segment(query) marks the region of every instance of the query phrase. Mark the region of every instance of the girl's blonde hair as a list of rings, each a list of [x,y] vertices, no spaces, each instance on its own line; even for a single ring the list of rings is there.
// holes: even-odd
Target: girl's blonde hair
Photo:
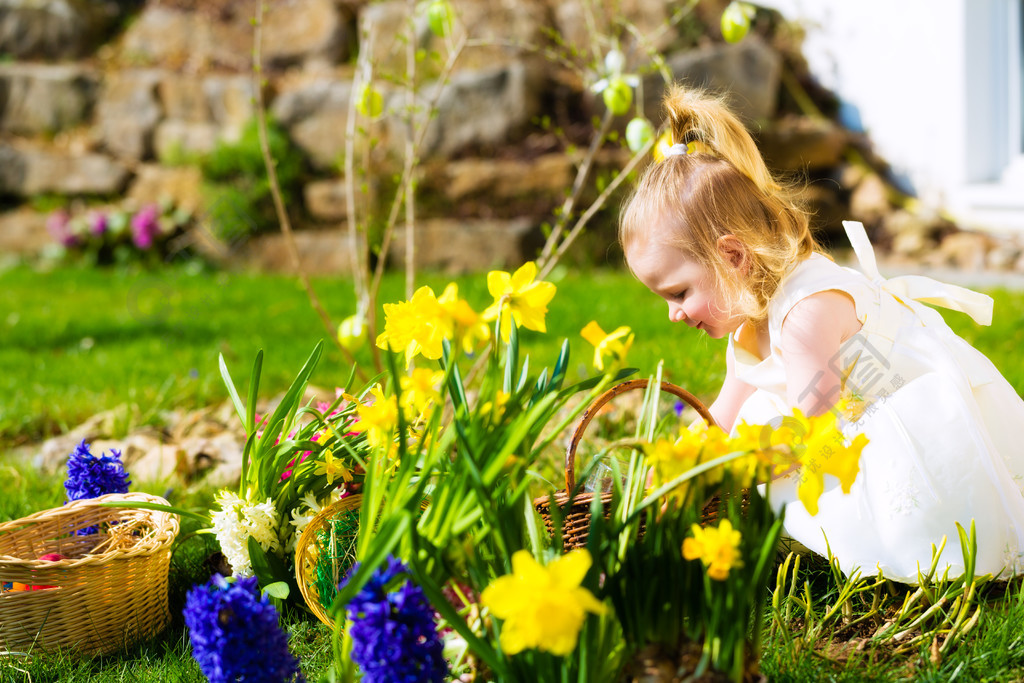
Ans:
[[[679,249],[710,270],[727,296],[750,320],[761,321],[767,317],[768,303],[790,266],[820,249],[810,233],[808,217],[795,200],[795,190],[773,178],[748,131],[721,99],[701,91],[672,86],[664,101],[672,142],[688,144],[691,153],[672,155],[647,168],[628,199],[619,223],[619,239],[625,254],[638,244],[654,240]],[[737,278],[737,271],[718,250],[718,239],[725,235],[733,235],[745,245],[747,260],[746,278]],[[670,234],[652,234],[654,225],[672,225]]]

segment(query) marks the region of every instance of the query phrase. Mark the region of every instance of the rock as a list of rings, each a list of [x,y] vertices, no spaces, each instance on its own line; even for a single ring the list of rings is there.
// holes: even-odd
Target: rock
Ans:
[[[208,122],[212,118],[210,109],[203,86],[204,82],[203,78],[196,76],[184,76],[168,72],[163,74],[157,85],[157,92],[165,116],[169,119],[173,119],[185,122]]]
[[[272,104],[271,113],[288,131],[293,141],[308,154],[314,166],[325,170],[335,167],[344,154],[346,122],[352,87],[352,82],[318,77],[308,82],[300,83],[290,89],[282,91]]]
[[[158,70],[123,70],[108,75],[97,108],[97,121],[101,139],[106,148],[116,156],[131,161],[145,160],[152,156],[154,130],[164,114],[157,95],[157,87],[164,75]]]
[[[1012,241],[1005,239],[995,244],[988,252],[986,256],[985,263],[987,267],[992,269],[1006,271],[1014,269],[1015,265],[1021,257],[1022,253],[1020,245],[1016,244]]]
[[[351,257],[348,245],[348,234],[346,230],[306,230],[293,232],[299,255],[301,268],[309,274],[328,275],[347,275],[351,273]],[[275,233],[263,235],[251,239],[240,253],[242,260],[254,267],[279,272],[294,272],[288,250],[283,235]]]
[[[0,212],[0,253],[7,254],[18,254],[27,255],[37,253],[53,242],[46,228],[47,214],[22,206],[12,210]]]
[[[60,65],[28,64],[0,64],[0,131],[30,136],[41,134],[51,135],[87,121],[91,115],[98,89],[98,82],[95,73],[87,67],[72,64]]]
[[[889,190],[886,184],[877,173],[870,173],[865,176],[855,187],[850,197],[850,218],[869,225],[875,224],[889,214],[892,208],[889,199]],[[888,230],[892,235],[897,233],[893,230]]]
[[[573,182],[575,170],[572,161],[566,154],[557,153],[543,155],[532,160],[474,159],[455,160],[445,163],[442,170],[443,183],[441,189],[448,199],[455,201],[471,196],[488,196],[496,198],[515,198],[531,195],[561,195]]]
[[[348,212],[347,190],[343,178],[312,181],[303,187],[303,193],[305,207],[312,217],[320,221],[348,221]],[[357,207],[361,211],[365,211],[365,206],[373,206],[376,200],[376,191],[375,182],[369,182],[364,187],[355,187]]]
[[[582,53],[586,53],[592,40],[588,23],[588,11],[598,24],[597,28],[599,35],[613,35],[619,26],[627,25],[634,27],[639,34],[652,40],[650,47],[660,51],[668,47],[672,41],[678,38],[678,32],[660,30],[668,21],[675,5],[664,0],[626,0],[616,3],[615,14],[583,9],[588,0],[549,0],[554,21],[554,28],[565,43],[576,48]]]
[[[251,66],[253,31],[251,24],[252,15],[228,12],[230,18],[224,19],[197,12],[186,12],[153,3],[148,4],[127,28],[122,38],[120,48],[121,61],[127,64],[151,66],[157,65],[173,70],[196,73],[215,68],[225,68],[235,71],[248,71]]]
[[[136,168],[136,174],[128,190],[127,199],[136,206],[142,206],[149,203],[160,203],[168,201],[178,208],[194,213],[198,212],[202,206],[201,183],[202,179],[200,170],[194,166],[164,166],[156,164],[142,164]]]
[[[181,158],[207,154],[214,149],[218,140],[218,128],[213,122],[194,122],[171,119],[162,120],[157,126],[153,138],[153,148],[157,158],[163,160],[176,160]]]
[[[424,156],[450,156],[469,147],[499,145],[510,140],[525,127],[540,110],[539,88],[536,80],[543,75],[528,68],[526,62],[516,62],[506,66],[478,71],[463,71],[452,77],[438,100],[436,116],[430,120],[421,152]],[[397,119],[392,119],[393,140],[399,150],[404,134],[404,128]],[[421,92],[421,103],[430,102],[433,97],[433,89],[440,87],[436,83]]]
[[[666,56],[667,62],[675,81],[716,91],[728,93],[730,103],[736,112],[749,126],[770,118],[775,114],[782,66],[779,54],[758,38],[751,36],[737,44],[714,44]],[[644,112],[660,121],[662,109],[661,102],[665,88],[664,82],[659,74],[651,74],[644,77]]]
[[[0,0],[0,54],[8,55],[16,60],[56,60],[81,58],[89,54],[98,47],[120,16],[122,3],[109,0]]]
[[[235,142],[240,138],[242,130],[255,116],[255,86],[250,75],[210,74],[203,78],[202,85],[211,119],[218,125],[220,137],[229,142]]]
[[[937,251],[938,258],[941,265],[950,265],[960,269],[979,270],[983,268],[985,264],[986,254],[991,244],[991,238],[980,233],[964,232],[958,232],[946,236],[941,242]]]
[[[292,0],[286,3],[275,3],[270,5],[264,19],[263,53],[268,67],[287,67],[309,62],[331,65],[347,60],[353,49],[353,21],[338,4],[330,0]]]
[[[451,275],[485,271],[490,268],[516,266],[528,259],[525,244],[535,225],[528,217],[512,220],[459,220],[437,219],[421,221],[416,227],[415,261],[417,268],[439,270]],[[405,229],[399,226],[395,232],[389,259],[395,265],[405,263]]]
[[[122,191],[129,177],[129,171],[114,159],[98,154],[71,155],[36,144],[20,143],[16,146],[0,142],[0,193],[8,193],[28,197],[42,193],[51,193],[68,195],[89,194],[109,195]]]
[[[758,133],[758,143],[766,162],[770,168],[786,172],[824,169],[834,167],[840,164],[849,141],[847,133],[833,122],[826,120],[818,120],[807,117],[788,117],[775,122]]]

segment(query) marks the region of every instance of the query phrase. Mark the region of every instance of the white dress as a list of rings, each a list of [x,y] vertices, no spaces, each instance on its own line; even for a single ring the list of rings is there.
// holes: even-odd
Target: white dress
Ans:
[[[771,302],[769,312],[770,355],[762,360],[729,339],[737,378],[757,388],[741,408],[737,421],[763,425],[791,413],[778,342],[785,317],[797,302],[815,293],[832,290],[846,293],[853,300],[862,329],[843,345],[835,361],[844,380],[844,390],[863,396],[863,414],[843,427],[848,438],[862,431],[870,440],[861,455],[859,474],[850,494],[843,495],[837,479],[826,474],[818,515],[811,517],[796,496],[797,474],[771,482],[770,498],[777,507],[784,507],[786,534],[823,556],[827,544],[845,574],[873,575],[879,570],[890,579],[913,584],[931,564],[932,548],[947,540],[938,565],[938,577],[948,568],[950,578],[963,574],[964,564],[956,523],[969,530],[973,519],[977,536],[976,573],[1007,576],[1024,570],[1024,402],[984,355],[955,334],[926,302],[966,312],[981,324],[991,324],[992,301],[988,296],[919,276],[881,278],[867,237],[860,223],[844,223],[864,273],[840,266],[816,254],[792,268]]]

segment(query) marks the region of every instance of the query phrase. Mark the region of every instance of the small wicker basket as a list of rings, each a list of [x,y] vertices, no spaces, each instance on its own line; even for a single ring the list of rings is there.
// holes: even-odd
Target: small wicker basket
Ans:
[[[325,507],[309,523],[299,538],[295,553],[296,579],[306,605],[323,623],[333,626],[334,621],[328,614],[327,610],[336,593],[338,584],[355,562],[355,546],[362,495],[354,494]]]
[[[551,512],[552,503],[562,511],[562,536],[564,548],[568,550],[585,547],[590,525],[590,513],[592,501],[595,496],[600,496],[605,510],[605,515],[609,514],[613,492],[578,492],[570,503],[569,497],[575,486],[575,458],[577,449],[588,426],[601,409],[611,400],[628,391],[646,389],[650,383],[648,379],[634,379],[617,384],[598,396],[583,413],[572,435],[565,457],[566,488],[549,495],[534,499],[534,505],[540,514],[549,533],[555,533]],[[660,386],[660,390],[673,395],[693,408],[708,425],[715,425],[715,421],[706,407],[692,394],[679,386],[663,381]],[[702,520],[705,525],[711,523],[717,518],[721,501],[716,497],[704,504]]]
[[[41,511],[24,518],[0,524],[0,581],[25,584],[29,589],[0,593],[0,655],[24,655],[36,650],[72,649],[87,656],[111,652],[162,631],[168,623],[168,573],[172,546],[179,529],[178,517],[168,512],[128,507],[103,507],[99,502],[115,501],[169,504],[164,499],[139,492],[74,501],[62,507]],[[37,559],[53,552],[64,557],[55,561]]]

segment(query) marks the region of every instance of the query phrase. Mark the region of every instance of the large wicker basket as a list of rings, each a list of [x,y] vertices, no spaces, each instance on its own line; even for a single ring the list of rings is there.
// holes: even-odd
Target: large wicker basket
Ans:
[[[168,505],[162,498],[141,493],[128,493],[70,502],[62,507],[41,511],[25,518],[0,524],[0,581],[27,585],[30,589],[0,593],[0,654],[27,654],[40,650],[71,649],[88,656],[110,652],[163,631],[168,621],[168,573],[172,544],[179,530],[178,517],[167,512],[127,507],[105,507],[97,504],[106,501],[140,502]],[[51,561],[37,559],[56,552],[65,558]]]
[[[614,398],[629,391],[646,389],[650,383],[646,378],[622,382],[610,388],[599,396],[584,411],[572,435],[565,457],[566,489],[535,499],[534,504],[541,516],[549,533],[553,534],[552,504],[560,510],[562,518],[561,532],[565,550],[584,547],[589,533],[591,504],[595,496],[600,496],[607,515],[612,501],[612,492],[579,492],[569,501],[576,484],[575,471],[576,452],[588,426],[601,409]],[[715,425],[714,419],[703,403],[688,391],[668,382],[661,382],[660,390],[675,396],[693,408],[708,425]],[[702,521],[706,524],[713,522],[720,508],[720,500],[714,498],[704,506]]]

